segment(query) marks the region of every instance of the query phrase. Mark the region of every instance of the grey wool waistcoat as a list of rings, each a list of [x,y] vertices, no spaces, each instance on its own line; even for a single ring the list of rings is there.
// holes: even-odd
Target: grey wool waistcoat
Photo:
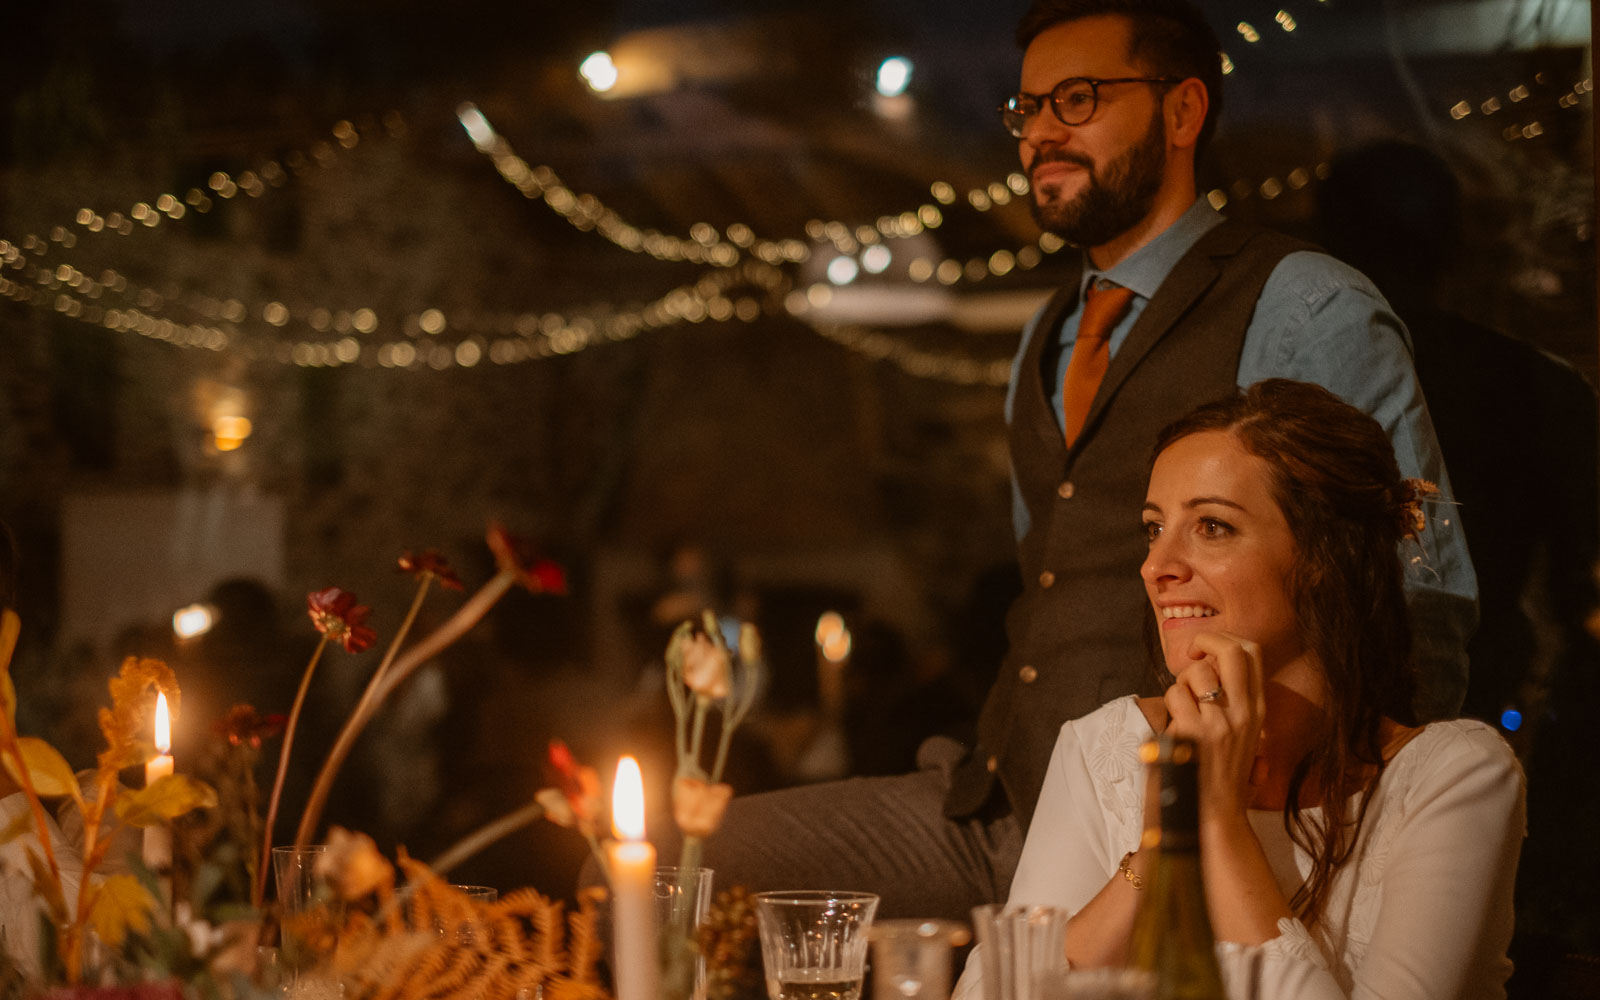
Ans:
[[[1234,391],[1244,337],[1264,283],[1285,254],[1314,247],[1258,227],[1225,221],[1206,233],[1169,273],[1111,360],[1076,443],[1068,450],[1045,388],[1047,348],[1077,303],[1081,270],[1075,269],[1041,316],[1022,358],[1009,431],[1013,471],[1032,524],[1018,546],[1024,590],[1007,615],[1009,651],[979,717],[977,751],[954,773],[944,812],[957,819],[991,808],[996,778],[1024,829],[1030,821],[1060,725],[1123,695],[1160,692],[1147,635],[1149,611],[1139,571],[1147,546],[1140,524],[1153,445],[1161,429],[1196,406]]]

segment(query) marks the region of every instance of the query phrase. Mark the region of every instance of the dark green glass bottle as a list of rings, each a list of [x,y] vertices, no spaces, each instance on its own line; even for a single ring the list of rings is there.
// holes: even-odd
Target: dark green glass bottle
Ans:
[[[1160,826],[1145,831],[1142,848],[1155,851],[1134,925],[1129,964],[1156,974],[1155,1000],[1224,1000],[1225,996],[1216,959],[1213,935],[1208,916],[1199,855],[1199,811],[1197,754],[1193,743],[1163,734],[1141,746],[1141,760],[1159,770]]]

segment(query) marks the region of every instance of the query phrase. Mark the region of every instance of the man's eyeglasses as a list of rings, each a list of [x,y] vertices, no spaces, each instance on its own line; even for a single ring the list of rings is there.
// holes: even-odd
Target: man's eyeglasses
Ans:
[[[1021,92],[1007,99],[999,109],[1003,124],[1014,137],[1022,139],[1027,121],[1047,103],[1058,120],[1069,126],[1082,125],[1091,119],[1097,110],[1099,88],[1107,84],[1142,83],[1169,85],[1181,82],[1181,78],[1168,77],[1150,78],[1120,78],[1104,79],[1073,77],[1059,81],[1048,94],[1033,94]]]

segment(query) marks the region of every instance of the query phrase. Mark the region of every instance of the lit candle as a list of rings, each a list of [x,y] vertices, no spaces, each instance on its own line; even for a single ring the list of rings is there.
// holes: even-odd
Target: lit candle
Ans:
[[[145,764],[146,788],[158,780],[174,773],[174,757],[170,754],[171,744],[171,729],[168,705],[164,694],[158,694],[155,713],[154,740],[158,755]],[[171,867],[172,856],[172,836],[170,828],[164,823],[146,827],[143,836],[143,859],[145,866],[158,874]]]
[[[656,851],[644,838],[645,831],[642,777],[637,761],[629,755],[620,759],[613,788],[613,825],[617,839],[607,848],[612,894],[612,914],[615,934],[613,956],[617,1000],[657,1000],[658,971],[654,903],[654,878]]]

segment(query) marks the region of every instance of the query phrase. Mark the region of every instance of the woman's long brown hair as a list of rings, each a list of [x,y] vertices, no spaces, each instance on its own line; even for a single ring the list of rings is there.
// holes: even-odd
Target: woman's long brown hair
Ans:
[[[1378,422],[1317,385],[1273,378],[1231,397],[1199,408],[1162,430],[1155,454],[1179,439],[1208,429],[1228,432],[1271,468],[1273,494],[1293,534],[1295,550],[1289,585],[1301,641],[1316,656],[1325,678],[1327,726],[1322,738],[1294,769],[1284,810],[1284,826],[1295,843],[1312,857],[1312,868],[1289,904],[1299,917],[1319,916],[1334,874],[1354,848],[1371,796],[1364,793],[1352,811],[1350,797],[1374,787],[1385,765],[1380,726],[1385,715],[1410,722],[1413,679],[1408,663],[1411,639],[1398,546],[1407,532],[1409,485],[1402,481],[1389,440]],[[1298,801],[1308,779],[1321,794],[1321,818],[1306,815]]]

